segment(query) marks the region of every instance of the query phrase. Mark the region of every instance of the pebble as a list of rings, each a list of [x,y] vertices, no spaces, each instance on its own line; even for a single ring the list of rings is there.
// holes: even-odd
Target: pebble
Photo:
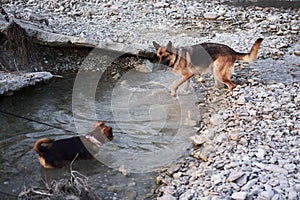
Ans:
[[[285,174],[285,175],[289,173],[288,172],[287,170],[283,168],[278,166],[279,165],[270,164],[266,166],[266,170],[268,170],[272,172],[278,173]]]
[[[297,51],[294,51],[294,53],[296,56],[300,56],[300,51],[299,50],[295,50]]]
[[[270,29],[274,30],[278,27],[275,25],[270,25],[270,27],[269,25]]]
[[[266,153],[266,151],[264,149],[260,148],[258,148],[256,153],[255,154],[258,158],[263,159]]]
[[[203,15],[205,19],[213,20],[217,19],[219,15],[217,14],[219,13],[211,12],[206,12],[208,13],[204,13],[204,15]]]
[[[202,136],[203,135],[194,135],[196,136],[192,136],[191,138],[193,142],[194,145],[200,145],[204,144],[207,140],[207,138]]]
[[[213,176],[212,174],[211,180],[215,185],[220,183],[224,180],[224,176],[221,174],[214,174]]]
[[[162,2],[158,2],[153,4],[154,8],[163,8],[168,6],[168,3]]]
[[[121,174],[125,176],[129,175],[128,171],[127,171],[125,166],[123,165],[121,165],[118,170]]]
[[[244,172],[240,171],[232,171],[228,177],[226,181],[228,182],[232,182],[238,179],[239,178],[244,175]]]
[[[258,199],[271,200],[274,195],[274,191],[270,190],[268,191],[264,191],[260,193],[259,192]]]
[[[295,200],[299,199],[299,197],[296,191],[292,188],[291,188],[287,190],[288,192],[288,199],[291,200]]]
[[[248,181],[241,189],[242,191],[246,191],[250,190],[251,187],[255,185],[258,181],[258,179],[256,178],[253,179]]]
[[[294,164],[284,164],[286,165],[282,166],[290,172],[292,172],[296,169],[296,165]]]
[[[245,200],[247,197],[248,193],[246,192],[234,192],[231,196],[232,199],[237,200]]]
[[[180,195],[179,199],[181,200],[185,200],[192,199],[194,195],[195,191],[194,189],[191,189],[186,191],[181,195]]]
[[[222,124],[223,123],[223,119],[222,115],[218,114],[213,114],[210,119],[210,120],[212,124],[217,126],[218,125]]]
[[[240,133],[238,132],[233,132],[229,133],[229,138],[234,141],[238,141],[240,138]],[[230,123],[229,126],[234,126],[235,124],[234,123]]]

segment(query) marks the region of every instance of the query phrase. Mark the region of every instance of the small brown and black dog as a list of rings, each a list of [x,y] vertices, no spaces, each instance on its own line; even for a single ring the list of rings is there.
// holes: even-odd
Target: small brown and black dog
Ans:
[[[41,165],[46,168],[61,168],[65,165],[65,161],[69,161],[73,160],[77,155],[77,158],[82,159],[88,160],[89,159],[93,159],[95,154],[97,153],[101,145],[113,140],[113,135],[111,127],[107,126],[101,121],[94,124],[94,130],[86,135],[78,136],[70,138],[63,139],[57,140],[52,140],[48,138],[43,138],[36,141],[33,149],[37,152],[39,156],[39,160]]]
[[[171,95],[176,97],[176,91],[180,85],[187,81],[186,89],[187,91],[190,83],[190,78],[197,74],[201,74],[206,72],[210,70],[214,76],[215,82],[215,87],[219,87],[223,83],[228,86],[228,91],[233,89],[237,86],[231,81],[231,77],[233,66],[235,61],[238,60],[249,62],[253,60],[257,57],[258,50],[263,40],[262,38],[258,38],[252,47],[249,53],[242,53],[234,51],[234,50],[226,45],[222,44],[214,43],[204,43],[195,45],[188,47],[174,48],[170,40],[167,46],[162,46],[157,43],[153,40],[153,44],[156,50],[156,54],[159,59],[159,63],[166,65],[172,69],[170,70],[182,76],[182,77],[179,81],[175,83],[171,90]]]

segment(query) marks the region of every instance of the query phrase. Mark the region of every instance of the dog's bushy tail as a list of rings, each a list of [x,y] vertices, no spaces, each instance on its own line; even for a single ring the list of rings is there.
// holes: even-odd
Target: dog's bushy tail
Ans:
[[[43,154],[43,150],[41,149],[41,145],[44,143],[48,144],[53,142],[52,141],[52,140],[48,138],[42,138],[38,140],[37,140],[34,145],[33,149],[40,155],[41,154]]]
[[[259,39],[258,38],[252,47],[249,53],[237,53],[237,57],[236,58],[237,60],[241,60],[247,62],[249,62],[255,59],[256,59],[258,52],[258,51],[263,40],[264,39],[260,38]]]

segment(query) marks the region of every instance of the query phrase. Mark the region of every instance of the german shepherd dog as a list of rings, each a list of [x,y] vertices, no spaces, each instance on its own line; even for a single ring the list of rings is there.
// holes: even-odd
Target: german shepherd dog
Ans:
[[[258,38],[252,47],[249,53],[242,53],[234,51],[234,50],[226,45],[222,44],[214,43],[204,43],[195,45],[188,47],[174,48],[171,41],[166,46],[162,46],[153,40],[153,44],[156,50],[156,54],[159,59],[159,63],[166,65],[174,72],[182,76],[182,78],[176,82],[173,86],[171,90],[171,95],[176,97],[176,92],[179,86],[187,81],[185,89],[188,90],[190,82],[190,78],[197,74],[201,74],[206,72],[210,70],[214,77],[215,81],[215,87],[219,87],[223,83],[227,86],[229,91],[234,89],[236,86],[230,79],[232,72],[233,66],[235,61],[238,60],[249,62],[253,60],[257,57],[258,50],[263,40],[262,38]]]
[[[86,135],[77,136],[75,137],[57,140],[52,140],[48,138],[43,138],[36,141],[33,148],[38,154],[40,163],[43,167],[48,168],[61,168],[65,165],[65,161],[69,161],[73,160],[77,157],[77,158],[86,160],[93,159],[95,154],[97,153],[101,145],[108,142],[113,140],[112,128],[106,125],[101,121],[94,124],[94,130]]]

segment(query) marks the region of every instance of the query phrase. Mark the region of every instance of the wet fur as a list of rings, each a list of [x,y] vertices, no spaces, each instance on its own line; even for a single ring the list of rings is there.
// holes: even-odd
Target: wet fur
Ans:
[[[69,161],[73,160],[76,156],[80,159],[93,159],[95,154],[99,151],[99,144],[94,143],[85,136],[77,136],[75,137],[57,140],[52,140],[48,138],[43,138],[36,141],[33,149],[37,152],[39,156],[39,160],[41,165],[46,168],[60,168],[65,166],[65,161]],[[94,125],[94,130],[87,135],[99,140],[106,140],[105,142],[113,140],[112,127],[106,126],[103,122],[99,122]]]
[[[171,95],[176,97],[176,92],[179,86],[186,82],[186,86],[185,88],[187,91],[190,83],[190,78],[197,74],[201,74],[211,70],[215,80],[215,87],[218,87],[224,84],[228,87],[228,91],[233,89],[237,86],[231,81],[231,75],[233,70],[233,66],[236,60],[239,60],[249,62],[253,60],[257,57],[258,50],[263,40],[262,38],[258,38],[252,47],[249,53],[240,53],[235,51],[231,48],[226,45],[222,44],[214,43],[204,43],[195,45],[188,47],[175,48],[170,41],[166,46],[162,46],[157,43],[153,40],[153,44],[156,50],[156,54],[159,59],[159,63],[169,66],[173,72],[182,76],[182,78],[176,82],[173,86],[171,90]]]

